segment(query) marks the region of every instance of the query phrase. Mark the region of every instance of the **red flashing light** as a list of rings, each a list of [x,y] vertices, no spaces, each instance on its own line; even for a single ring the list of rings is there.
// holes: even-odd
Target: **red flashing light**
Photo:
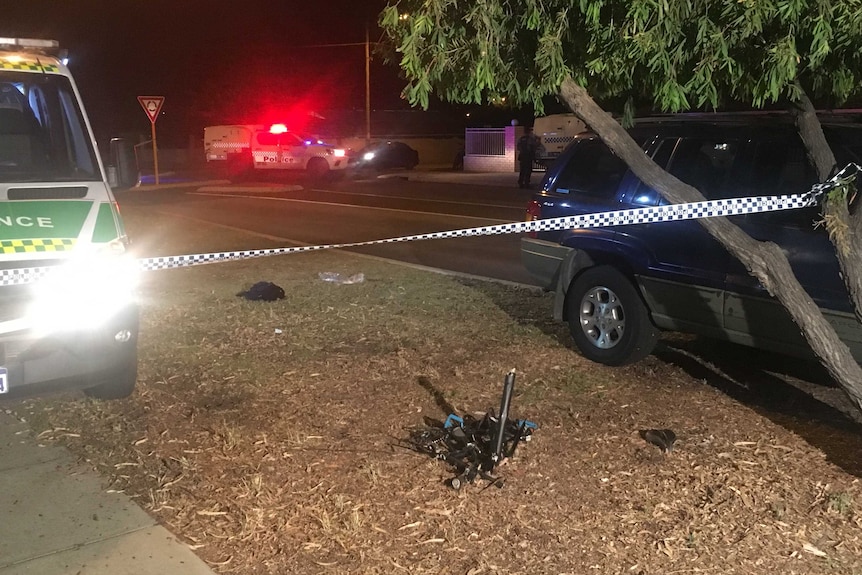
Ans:
[[[282,134],[288,132],[288,130],[285,124],[273,124],[270,128],[270,130],[269,130],[271,134]]]

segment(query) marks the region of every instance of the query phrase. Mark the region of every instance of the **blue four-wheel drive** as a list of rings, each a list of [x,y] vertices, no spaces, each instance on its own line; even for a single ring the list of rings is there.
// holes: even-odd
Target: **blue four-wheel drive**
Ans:
[[[687,332],[792,355],[814,357],[808,345],[784,308],[695,220],[533,233],[522,241],[522,258],[526,267],[545,289],[556,292],[554,317],[567,321],[578,349],[590,360],[609,365],[632,363],[652,353],[660,330]],[[636,123],[629,133],[655,162],[681,180],[697,188],[708,199],[805,193],[818,181],[793,123],[778,116],[753,114],[657,118]],[[594,134],[586,132],[578,136],[548,170],[527,211],[530,220],[664,205],[668,202],[642,182]],[[836,329],[858,361],[862,361],[862,326],[853,313],[832,245],[824,227],[815,225],[822,219],[819,206],[786,211],[730,216],[732,221],[755,239],[777,243],[786,254],[797,278]],[[823,117],[823,129],[841,167],[851,162],[862,164],[862,126],[849,116]]]

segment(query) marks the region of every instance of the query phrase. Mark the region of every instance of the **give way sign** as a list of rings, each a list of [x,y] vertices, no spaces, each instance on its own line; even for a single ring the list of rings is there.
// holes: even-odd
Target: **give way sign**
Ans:
[[[164,96],[138,96],[137,98],[150,120],[154,125],[164,102]]]

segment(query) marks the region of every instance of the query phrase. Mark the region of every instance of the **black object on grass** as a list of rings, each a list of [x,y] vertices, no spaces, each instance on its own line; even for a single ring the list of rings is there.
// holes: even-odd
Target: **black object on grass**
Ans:
[[[466,483],[473,483],[477,477],[483,479],[498,487],[503,487],[503,478],[493,475],[494,468],[507,458],[511,457],[520,442],[529,440],[537,425],[529,420],[509,420],[508,416],[514,385],[514,370],[507,374],[502,395],[500,417],[490,411],[480,418],[467,415],[462,417],[452,413],[443,423],[426,418],[424,426],[412,429],[407,439],[401,445],[412,450],[444,461],[454,469],[456,475],[449,480],[449,485],[456,490]]]

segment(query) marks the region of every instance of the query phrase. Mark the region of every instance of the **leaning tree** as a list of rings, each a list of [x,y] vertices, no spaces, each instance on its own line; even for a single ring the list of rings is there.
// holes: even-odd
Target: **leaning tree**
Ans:
[[[403,93],[411,104],[427,107],[431,93],[450,102],[481,103],[505,99],[512,105],[531,104],[540,112],[544,97],[558,96],[644,181],[672,203],[704,201],[703,195],[654,164],[623,128],[632,120],[635,103],[645,99],[662,112],[677,112],[695,109],[717,109],[732,102],[759,107],[786,103],[794,116],[800,136],[822,182],[834,174],[836,161],[822,130],[811,98],[839,105],[862,91],[862,0],[471,0],[393,0],[380,15],[381,26],[396,50],[407,83]],[[822,363],[858,408],[862,409],[862,369],[795,277],[782,250],[773,243],[754,240],[724,217],[698,220],[785,307]],[[852,179],[830,190],[823,203],[823,218],[835,247],[844,280],[858,317],[862,321],[862,212],[848,210],[848,199],[855,191]],[[625,102],[621,124],[595,102],[614,98]]]

